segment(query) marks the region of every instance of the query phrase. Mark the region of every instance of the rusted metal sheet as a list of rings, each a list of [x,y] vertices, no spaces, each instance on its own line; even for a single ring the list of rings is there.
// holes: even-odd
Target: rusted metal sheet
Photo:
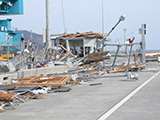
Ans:
[[[8,86],[12,86],[10,85],[17,86],[39,86],[37,85],[44,86],[53,86],[57,87],[58,86],[63,86],[69,79],[70,81],[71,76],[70,75],[60,76],[56,76],[52,75],[54,76],[35,76],[22,78],[16,79],[17,81],[17,83],[7,83]]]
[[[14,94],[15,96],[14,92],[0,91],[0,101],[11,102],[14,100]]]

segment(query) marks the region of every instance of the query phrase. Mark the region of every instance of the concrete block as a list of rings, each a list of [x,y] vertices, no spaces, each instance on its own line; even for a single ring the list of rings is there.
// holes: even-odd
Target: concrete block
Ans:
[[[17,78],[17,72],[12,72],[14,73],[8,73],[0,74],[0,84],[4,83],[5,82],[11,82],[11,80]]]
[[[33,69],[22,70],[23,74],[23,77],[36,76],[41,75],[41,74],[45,75],[53,73],[62,73],[67,71],[67,69],[68,71],[67,66],[53,66],[49,67],[45,67]]]
[[[8,67],[11,73],[12,72],[16,70],[12,62],[9,62],[9,66]]]
[[[10,83],[12,79],[16,79],[17,77],[17,72],[13,72],[13,73],[8,74],[8,80]]]
[[[67,71],[67,69],[68,71],[67,66],[55,66],[51,67],[48,67],[46,70],[46,74],[57,73],[62,73]]]
[[[11,82],[12,79],[14,79],[22,77],[37,76],[42,74],[45,75],[53,73],[62,73],[67,71],[67,69],[68,71],[67,66],[52,66],[50,67],[45,67],[33,69],[29,69],[16,72],[10,73],[0,74],[0,84],[4,83],[5,82]],[[3,79],[6,78],[5,80]]]

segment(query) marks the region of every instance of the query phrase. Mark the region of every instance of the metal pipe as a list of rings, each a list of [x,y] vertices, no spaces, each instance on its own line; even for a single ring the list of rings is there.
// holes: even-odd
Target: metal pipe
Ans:
[[[119,20],[112,29],[111,29],[107,35],[107,36],[104,37],[102,41],[102,47],[101,51],[104,51],[104,40],[106,40],[106,39],[115,28],[120,22],[122,20]]]
[[[127,66],[131,65],[130,64],[130,60],[132,51],[133,45],[131,45],[130,52],[128,60],[128,65]]]
[[[118,75],[106,76],[98,76],[86,77],[78,77],[77,80],[80,79],[78,80],[85,79],[92,79],[105,78],[118,77],[127,77],[127,73],[126,75]]]
[[[125,15],[122,16],[121,15],[118,21],[115,25],[103,39],[102,42],[102,47],[101,51],[105,50],[104,49],[104,40],[106,40],[106,39],[115,28],[121,21],[125,20]]]
[[[118,46],[116,53],[116,55],[113,62],[112,66],[114,66],[116,61],[119,50],[120,46],[118,44],[117,48]]]
[[[20,98],[16,95],[14,97],[23,103],[26,102],[24,100]]]
[[[121,21],[120,18],[119,20],[115,25],[110,31],[107,35],[106,37],[108,37],[110,34]]]
[[[116,45],[122,46],[126,46],[127,45],[127,46],[139,44],[141,43],[129,43],[131,44],[103,44],[106,46],[118,46]]]

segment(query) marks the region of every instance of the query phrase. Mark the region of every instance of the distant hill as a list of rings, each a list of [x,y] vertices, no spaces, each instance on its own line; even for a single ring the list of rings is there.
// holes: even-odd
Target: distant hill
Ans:
[[[33,42],[41,44],[43,46],[44,46],[43,41],[43,35],[35,33],[32,33],[32,38]],[[25,30],[18,30],[18,33],[23,33],[25,40],[29,40],[31,35],[31,33],[29,31]]]

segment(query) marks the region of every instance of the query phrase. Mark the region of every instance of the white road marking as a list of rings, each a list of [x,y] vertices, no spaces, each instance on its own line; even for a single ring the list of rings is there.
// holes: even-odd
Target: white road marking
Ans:
[[[137,88],[133,91],[127,96],[124,98],[118,103],[108,111],[99,118],[98,120],[105,120],[106,119],[113,113],[121,106],[127,101],[135,94],[141,89],[154,78],[160,73],[160,72],[157,72],[156,74],[152,76],[152,77],[142,84]]]

